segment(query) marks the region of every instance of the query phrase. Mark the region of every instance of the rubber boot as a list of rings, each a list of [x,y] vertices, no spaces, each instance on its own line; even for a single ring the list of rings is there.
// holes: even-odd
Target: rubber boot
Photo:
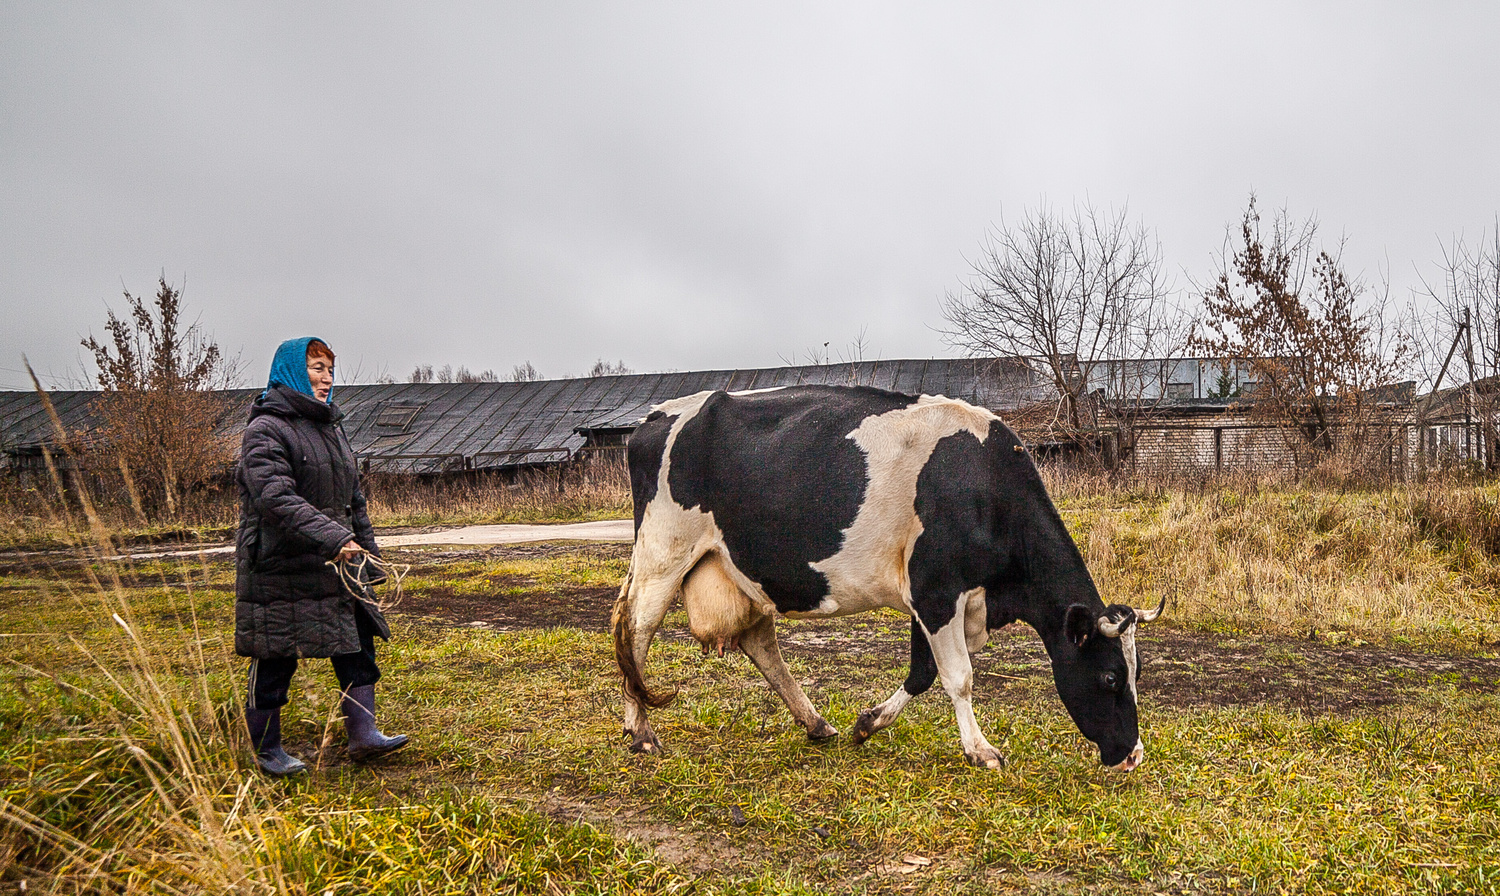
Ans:
[[[273,777],[284,777],[306,772],[306,764],[286,753],[281,746],[280,708],[269,710],[246,709],[246,721],[257,764],[264,773]]]
[[[348,740],[348,754],[352,760],[361,761],[387,754],[407,745],[409,738],[404,735],[389,737],[382,734],[376,726],[374,684],[349,689],[342,703]]]

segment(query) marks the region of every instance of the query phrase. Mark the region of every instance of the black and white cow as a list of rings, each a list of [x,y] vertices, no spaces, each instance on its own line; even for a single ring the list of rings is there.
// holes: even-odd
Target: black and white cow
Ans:
[[[931,396],[915,397],[864,387],[801,386],[742,393],[704,392],[659,404],[631,436],[628,448],[636,533],[630,568],[613,612],[614,648],[624,678],[625,728],[635,752],[660,752],[660,743],[645,713],[672,700],[647,689],[642,671],[652,639],[672,603],[681,593],[693,635],[708,649],[740,648],[750,657],[813,740],[837,735],[811,704],[781,658],[775,636],[774,617],[823,618],[888,607],[911,615],[911,664],[907,681],[888,700],[861,713],[853,736],[858,743],[892,722],[939,675],[955,709],[965,756],[976,766],[999,767],[1005,760],[980,731],[971,706],[971,653],[985,645],[990,632],[1019,619],[1034,627],[1046,645],[1059,695],[1081,732],[1098,746],[1103,764],[1128,771],[1143,761],[1136,710],[1136,627],[1161,613],[1103,604],[1083,561],[1021,443],[996,415],[961,401]]]

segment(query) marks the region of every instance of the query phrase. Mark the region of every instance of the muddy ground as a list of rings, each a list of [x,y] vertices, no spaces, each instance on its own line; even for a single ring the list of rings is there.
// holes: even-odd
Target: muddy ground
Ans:
[[[1412,693],[1442,681],[1462,691],[1500,691],[1500,661],[1494,645],[1478,645],[1465,654],[1442,654],[1355,642],[1329,643],[1338,633],[1310,632],[1301,638],[1226,634],[1173,627],[1169,607],[1164,623],[1144,628],[1140,640],[1142,693],[1152,702],[1167,706],[1220,707],[1266,704],[1317,713],[1344,713],[1409,703]],[[464,594],[440,587],[406,595],[394,614],[445,626],[466,626],[501,631],[529,628],[571,627],[593,632],[606,632],[617,588],[608,587],[539,588],[535,581],[491,577],[495,594]],[[813,685],[867,690],[873,699],[882,698],[899,684],[909,645],[908,622],[893,612],[884,611],[830,620],[781,620],[777,627],[785,656],[805,659]],[[1034,684],[1051,685],[1045,650],[1031,628],[1017,623],[998,633],[974,659],[976,693],[984,700],[1017,698]],[[448,562],[569,557],[605,561],[629,558],[630,544],[550,542],[485,547],[392,549],[386,558],[412,565],[412,577],[439,576]],[[0,576],[44,572],[47,576],[88,585],[89,577],[78,555],[40,558],[36,555],[0,551]],[[682,642],[690,641],[680,615],[670,616],[659,637]],[[205,558],[215,567],[232,563],[227,556]],[[509,585],[526,592],[518,596],[503,595]],[[228,584],[211,586],[207,590],[232,592]]]
[[[1500,659],[1487,650],[1471,655],[1442,655],[1369,645],[1329,644],[1329,633],[1312,633],[1302,638],[1249,637],[1174,629],[1169,623],[1143,629],[1141,687],[1153,703],[1181,707],[1267,705],[1294,707],[1310,713],[1341,713],[1408,703],[1410,693],[1446,681],[1461,690],[1495,691],[1500,688]],[[909,637],[906,620],[891,612],[820,621],[780,621],[778,630],[785,655],[805,658],[817,685],[867,686],[873,698],[881,698],[900,683],[889,667],[906,659]],[[440,589],[406,597],[398,612],[444,625],[463,625],[495,630],[564,626],[595,632],[607,632],[616,588],[576,588],[527,593],[520,597],[460,595]],[[1016,624],[996,634],[974,660],[976,694],[1003,701],[1008,691],[1017,698],[1030,683],[1050,684],[1050,673],[1042,643],[1028,626]],[[630,545],[544,543],[476,549],[393,553],[393,557],[417,564],[417,571],[451,560],[545,558],[567,554],[608,559],[629,557]],[[661,636],[676,641],[690,640],[683,626],[670,615]]]

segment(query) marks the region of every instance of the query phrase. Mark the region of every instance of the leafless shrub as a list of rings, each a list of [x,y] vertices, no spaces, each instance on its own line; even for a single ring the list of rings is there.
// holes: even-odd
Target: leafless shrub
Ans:
[[[160,278],[158,291],[151,302],[124,292],[130,315],[122,319],[109,309],[104,342],[89,336],[81,342],[93,355],[102,394],[94,407],[102,424],[88,437],[92,444],[85,461],[100,481],[116,481],[142,521],[177,517],[185,497],[228,470],[234,459],[234,446],[214,432],[223,416],[231,410],[214,391],[231,387],[238,376],[238,361],[224,357],[216,343],[202,332],[196,322],[183,328],[181,292]]]

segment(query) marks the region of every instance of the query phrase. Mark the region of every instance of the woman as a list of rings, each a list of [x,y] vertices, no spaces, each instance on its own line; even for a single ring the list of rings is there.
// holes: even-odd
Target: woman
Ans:
[[[329,657],[340,684],[350,758],[360,761],[390,752],[407,744],[407,736],[387,737],[376,728],[374,686],[381,676],[375,657],[374,634],[389,640],[390,630],[377,606],[347,589],[335,563],[352,564],[364,553],[379,556],[354,456],[340,424],[343,414],[331,401],[335,356],[324,341],[309,337],[282,342],[273,361],[268,386],[254,403],[244,434],[237,477],[241,514],[236,546],[237,566],[235,648],[250,659],[246,720],[259,767],[273,777],[305,772],[305,764],[283,751],[279,716],[300,657]]]

